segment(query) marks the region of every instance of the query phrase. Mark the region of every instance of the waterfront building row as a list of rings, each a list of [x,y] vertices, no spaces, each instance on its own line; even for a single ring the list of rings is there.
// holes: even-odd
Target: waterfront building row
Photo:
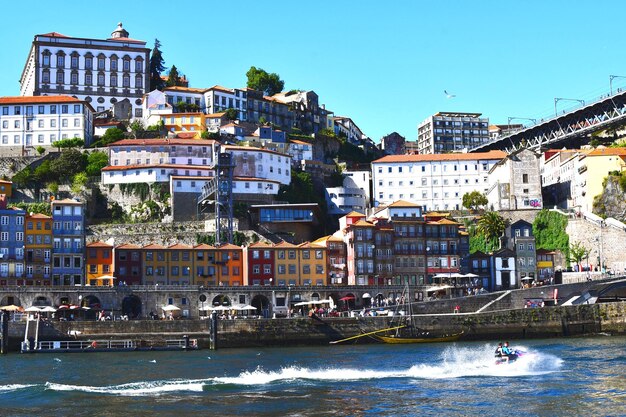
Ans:
[[[60,200],[51,202],[52,216],[28,213],[24,210],[15,207],[7,208],[6,198],[0,199],[0,286],[13,285],[80,285],[84,283],[84,248],[85,244],[84,221],[84,212],[82,203],[74,200]]]

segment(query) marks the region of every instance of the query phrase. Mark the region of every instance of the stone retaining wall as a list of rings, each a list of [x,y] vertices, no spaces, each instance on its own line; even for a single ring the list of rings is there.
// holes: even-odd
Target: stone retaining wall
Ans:
[[[521,309],[472,314],[445,314],[417,315],[412,318],[414,325],[426,331],[441,333],[452,333],[463,331],[462,340],[492,340],[559,337],[592,334],[602,332],[621,335],[626,334],[626,302],[609,303],[573,306]],[[311,318],[274,319],[218,320],[218,348],[262,346],[277,346],[323,344],[377,330],[390,326],[389,318],[377,317],[335,318],[312,319]],[[96,322],[57,322],[41,327],[39,340],[70,340],[69,332],[80,332],[75,338],[79,340],[108,339],[127,339],[155,341],[180,338],[184,335],[199,339],[199,347],[208,348],[209,320],[150,321],[140,321]],[[10,349],[15,350],[24,336],[24,323],[10,323]],[[363,342],[373,341],[367,337],[358,339]]]

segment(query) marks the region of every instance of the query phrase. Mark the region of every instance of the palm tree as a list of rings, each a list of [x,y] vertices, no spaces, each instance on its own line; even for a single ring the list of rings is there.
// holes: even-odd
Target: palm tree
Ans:
[[[476,232],[484,237],[486,242],[490,242],[497,248],[498,244],[498,240],[504,233],[508,222],[496,212],[491,211],[484,214],[478,221]]]

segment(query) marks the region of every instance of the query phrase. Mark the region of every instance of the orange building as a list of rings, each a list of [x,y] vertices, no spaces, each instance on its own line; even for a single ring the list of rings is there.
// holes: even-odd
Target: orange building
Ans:
[[[243,259],[243,252],[241,247],[231,244],[225,244],[216,248],[216,256],[215,260],[218,285],[227,286],[239,286],[244,285],[244,277],[243,268],[244,264]]]
[[[87,258],[86,262],[87,272],[87,285],[104,286],[114,286],[114,277],[111,275],[113,270],[113,258],[112,254],[113,250],[113,246],[103,242],[94,242],[86,245]]]

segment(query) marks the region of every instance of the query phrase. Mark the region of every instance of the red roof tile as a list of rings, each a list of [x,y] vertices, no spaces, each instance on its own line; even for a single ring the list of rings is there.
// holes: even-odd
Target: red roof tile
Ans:
[[[413,162],[445,161],[476,160],[499,160],[504,158],[507,156],[506,152],[497,150],[493,151],[478,153],[460,153],[438,154],[433,154],[389,155],[374,161],[371,163],[390,163]]]

